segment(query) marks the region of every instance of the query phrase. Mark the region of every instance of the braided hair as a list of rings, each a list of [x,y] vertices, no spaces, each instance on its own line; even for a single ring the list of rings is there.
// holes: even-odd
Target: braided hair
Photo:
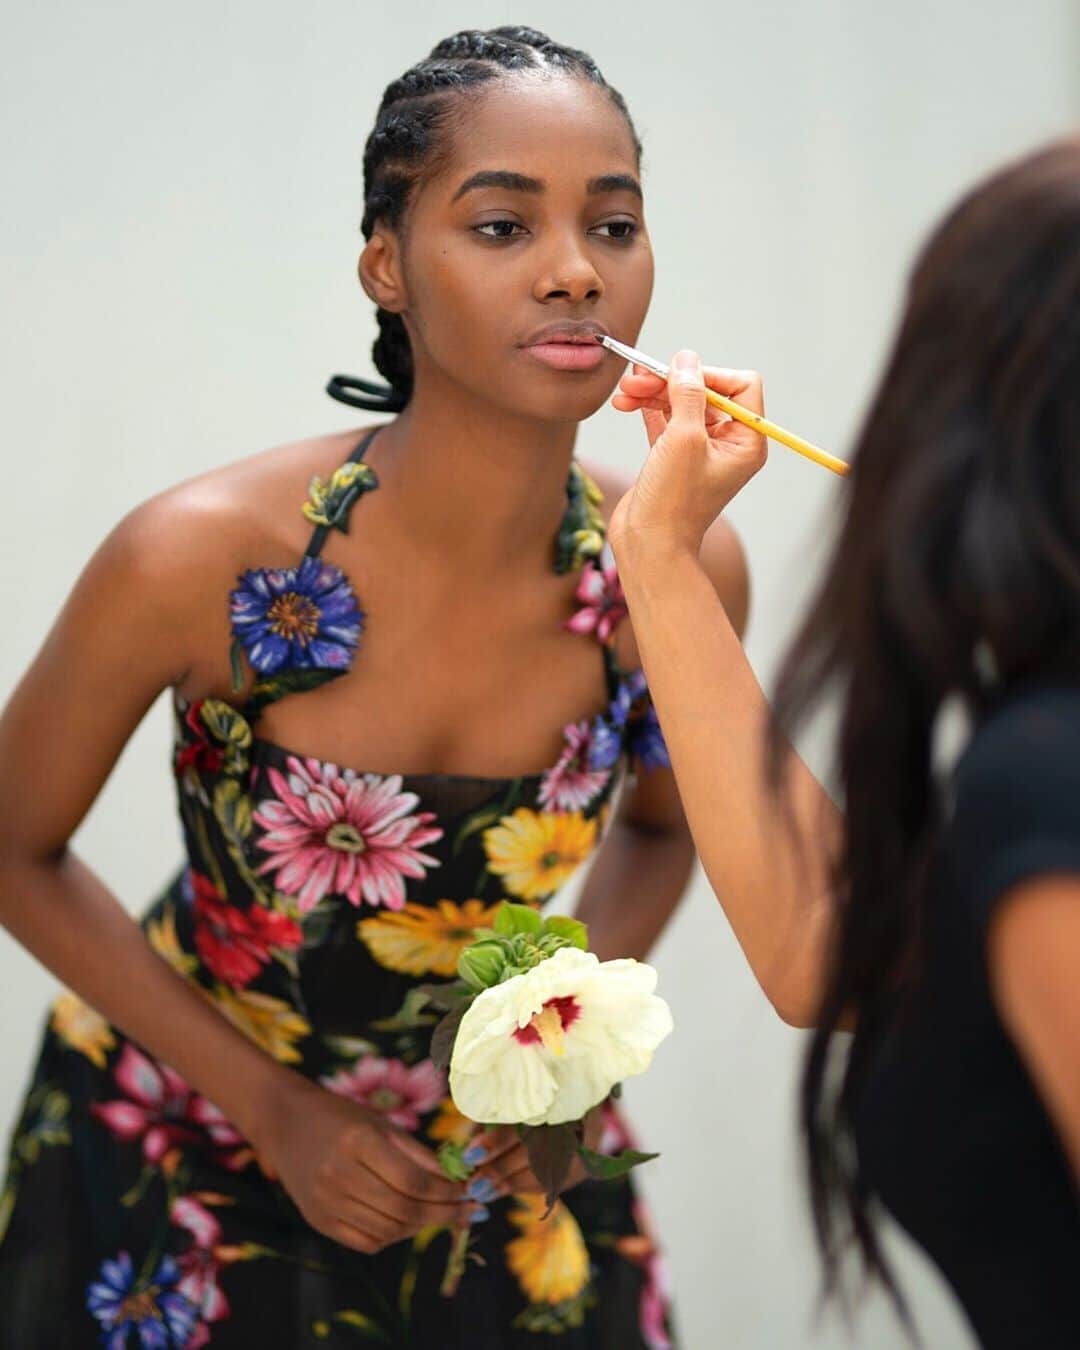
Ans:
[[[638,158],[642,148],[623,97],[607,83],[595,62],[585,52],[559,44],[533,28],[509,26],[485,30],[463,30],[438,43],[428,56],[386,87],[364,154],[365,199],[362,232],[366,241],[380,222],[396,230],[403,222],[413,191],[421,176],[435,171],[446,148],[443,133],[462,96],[512,72],[546,71],[583,79],[603,88],[630,128]],[[412,393],[414,372],[410,342],[401,315],[377,309],[379,333],[373,347],[374,364],[389,384],[389,388],[346,376],[333,376],[327,391],[341,401],[370,410],[398,412],[406,406]]]

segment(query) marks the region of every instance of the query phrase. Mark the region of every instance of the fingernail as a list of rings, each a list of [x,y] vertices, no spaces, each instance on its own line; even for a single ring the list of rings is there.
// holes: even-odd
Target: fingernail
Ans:
[[[489,1220],[491,1216],[489,1209],[483,1206],[479,1206],[471,1212],[468,1222],[472,1225],[480,1224]]]
[[[691,350],[683,350],[676,354],[673,361],[673,370],[685,380],[695,380],[700,376],[701,366],[700,359],[697,353]]]
[[[474,1144],[467,1147],[463,1154],[463,1159],[466,1164],[470,1166],[477,1166],[488,1160],[488,1150],[482,1145],[478,1144]]]
[[[498,1190],[494,1183],[487,1177],[476,1177],[469,1182],[466,1188],[466,1194],[469,1199],[482,1204],[494,1199],[498,1195]]]

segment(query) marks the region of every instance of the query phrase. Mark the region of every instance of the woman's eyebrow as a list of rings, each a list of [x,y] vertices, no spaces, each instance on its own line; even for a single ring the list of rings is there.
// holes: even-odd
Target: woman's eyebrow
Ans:
[[[617,173],[603,176],[590,180],[587,185],[587,191],[589,195],[597,195],[622,191],[629,192],[643,200],[643,194],[641,186],[637,179],[628,174]]]
[[[499,188],[511,191],[537,194],[544,192],[545,184],[539,180],[514,172],[502,170],[480,171],[471,176],[459,187],[452,200],[456,202],[469,192],[486,188]]]
[[[541,180],[508,170],[488,170],[478,172],[465,180],[457,190],[451,201],[456,202],[471,192],[487,188],[493,188],[536,195],[544,192],[547,185]],[[585,185],[589,196],[628,191],[640,199],[644,196],[638,179],[629,174],[616,173],[593,178]]]

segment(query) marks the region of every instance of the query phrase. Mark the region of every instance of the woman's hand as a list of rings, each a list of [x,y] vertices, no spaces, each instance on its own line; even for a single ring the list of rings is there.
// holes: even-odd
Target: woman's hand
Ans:
[[[405,1132],[386,1123],[381,1117],[300,1077],[287,1091],[260,1143],[260,1155],[277,1177],[309,1224],[324,1235],[348,1247],[369,1254],[413,1236],[429,1225],[450,1226],[468,1223],[471,1214],[463,1186],[445,1177],[434,1154]]]
[[[676,354],[668,381],[638,369],[623,376],[612,404],[620,411],[641,411],[652,450],[634,486],[614,508],[608,535],[616,552],[633,542],[646,540],[666,547],[687,549],[697,554],[706,530],[735,495],[766,462],[766,440],[741,423],[731,419],[705,401],[705,386],[763,415],[764,401],[761,377],[752,372],[708,368],[703,371],[697,353],[686,351]]]
[[[488,1160],[479,1165],[468,1189],[469,1197],[479,1204],[485,1205],[497,1198],[513,1195],[545,1192],[545,1187],[532,1172],[526,1147],[512,1127],[503,1126],[472,1140],[470,1148],[484,1150]],[[584,1142],[589,1149],[597,1149],[603,1129],[602,1111],[597,1107],[585,1119]],[[585,1180],[588,1175],[579,1157],[575,1157],[566,1181],[561,1189],[565,1191]]]

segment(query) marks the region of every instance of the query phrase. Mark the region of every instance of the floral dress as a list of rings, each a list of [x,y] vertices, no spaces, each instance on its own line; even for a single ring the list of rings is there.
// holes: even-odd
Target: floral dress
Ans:
[[[365,619],[346,575],[319,555],[331,529],[346,529],[353,506],[378,480],[362,459],[370,434],[326,484],[314,479],[304,513],[317,528],[297,567],[244,572],[230,598],[236,686],[254,681],[244,701],[176,701],[175,768],[187,863],[141,922],[152,948],[271,1057],[391,1121],[434,1149],[445,1139],[466,1143],[478,1127],[458,1114],[429,1052],[431,1026],[400,1015],[406,995],[415,984],[453,976],[459,951],[505,897],[543,906],[589,858],[600,843],[616,788],[627,764],[667,765],[666,750],[640,673],[619,670],[610,644],[626,608],[604,542],[598,490],[575,464],[555,548],[555,568],[579,571],[578,608],[567,626],[601,645],[611,701],[607,714],[567,726],[563,754],[550,770],[510,780],[436,774],[379,776],[297,754],[258,737],[258,715],[270,703],[344,675],[358,655]],[[269,1348],[384,1346],[443,1350],[557,1346],[573,1350],[663,1350],[671,1344],[661,1264],[630,1182],[587,1182],[569,1191],[546,1221],[533,1194],[499,1200],[473,1234],[474,1253],[455,1297],[440,1294],[451,1235],[434,1229],[369,1257],[341,1246],[313,1230],[220,1110],[68,991],[56,1001],[13,1143],[0,1209],[0,1346],[3,1350]],[[608,1106],[605,1148],[626,1146],[625,1127]]]

